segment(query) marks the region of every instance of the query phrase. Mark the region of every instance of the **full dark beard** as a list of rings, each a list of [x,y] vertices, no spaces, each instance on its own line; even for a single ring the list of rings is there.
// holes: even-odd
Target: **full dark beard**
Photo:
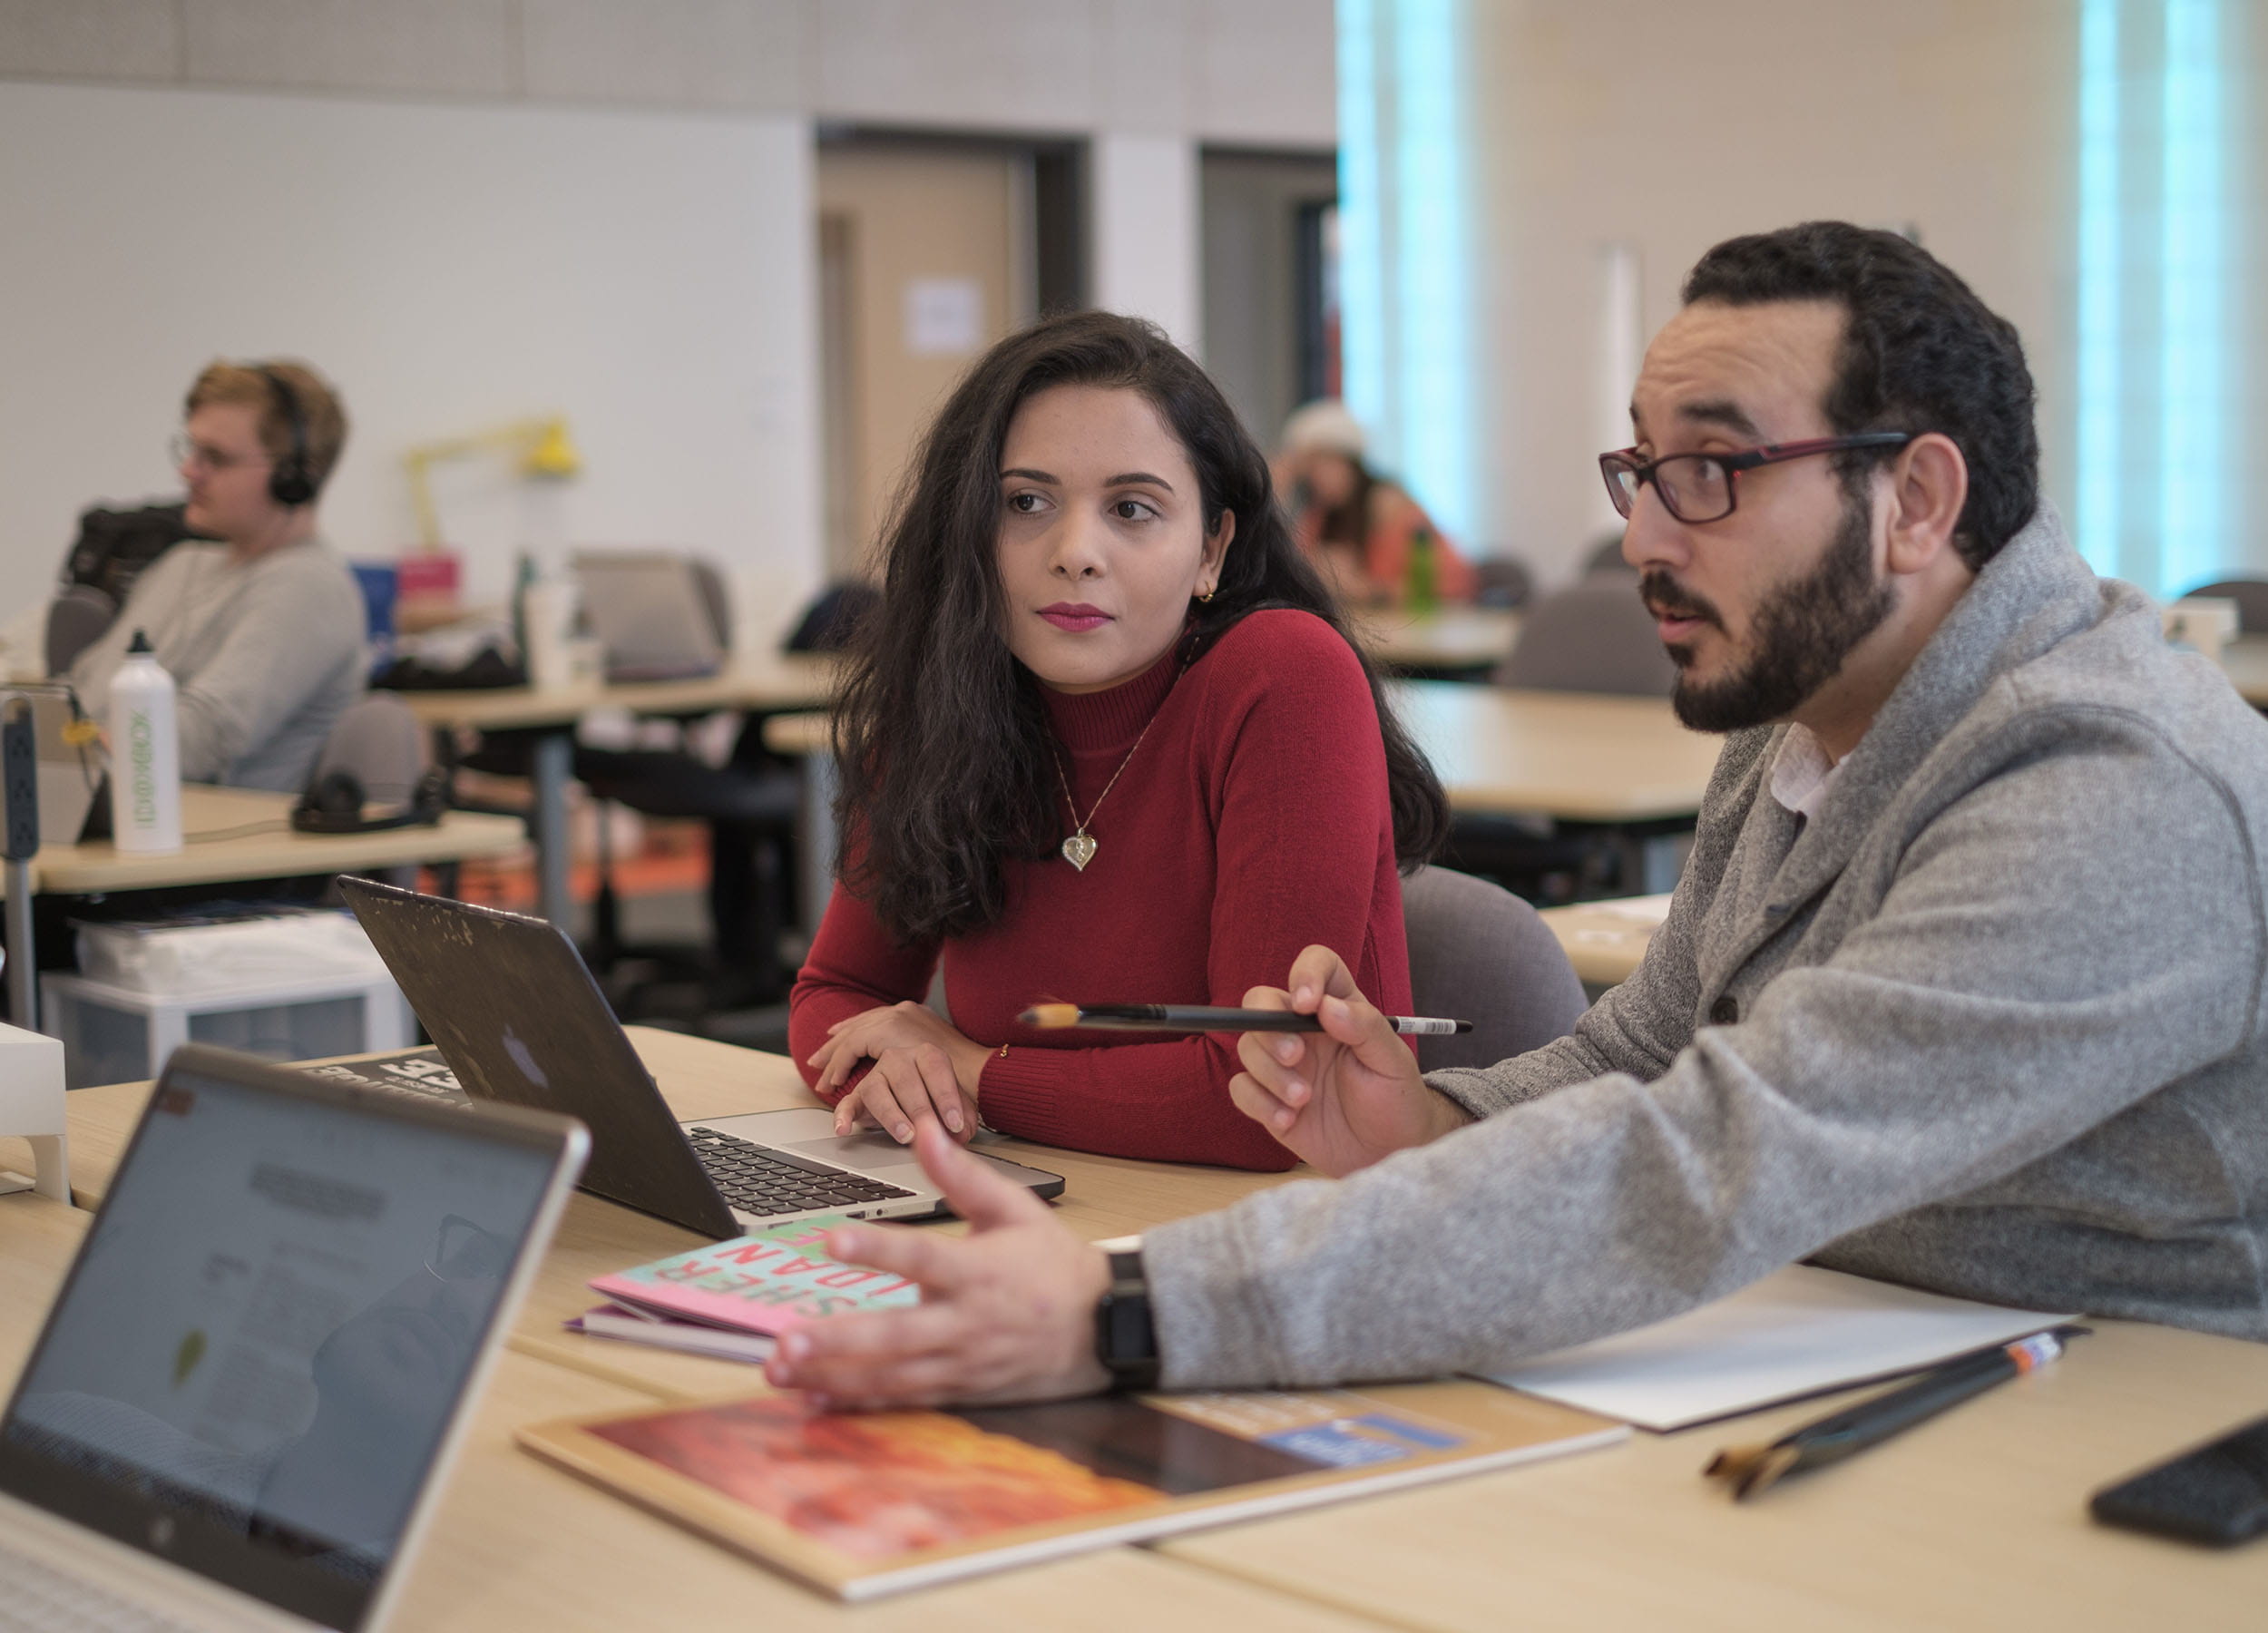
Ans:
[[[1671,650],[1681,671],[1671,693],[1674,712],[1686,728],[1723,734],[1787,717],[1836,673],[1852,650],[1884,621],[1896,602],[1889,583],[1874,579],[1872,563],[1870,508],[1855,497],[1846,504],[1841,524],[1818,566],[1806,577],[1776,588],[1761,604],[1754,621],[1755,652],[1742,670],[1706,686],[1688,681],[1684,672],[1690,655]]]

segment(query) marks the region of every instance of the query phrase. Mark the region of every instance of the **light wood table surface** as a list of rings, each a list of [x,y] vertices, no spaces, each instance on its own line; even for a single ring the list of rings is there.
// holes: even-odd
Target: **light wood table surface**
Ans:
[[[2237,1629],[2268,1623],[2268,1545],[2225,1554],[2098,1527],[2085,1513],[2086,1497],[2098,1486],[2268,1411],[2268,1346],[2135,1324],[2105,1322],[2051,1368],[1994,1390],[1845,1464],[1793,1480],[1758,1500],[1736,1506],[1698,1472],[1718,1446],[1771,1439],[1834,1406],[1820,1400],[1666,1436],[1641,1433],[1607,1452],[1163,1544],[1168,1555],[1420,1629],[1559,1628],[1657,1633],[1659,1629]]]
[[[634,1410],[660,1403],[658,1393],[508,1349],[499,1359],[393,1625],[401,1629],[624,1633],[644,1628],[886,1629],[893,1633],[990,1633],[1002,1628],[1071,1626],[1154,1633],[1157,1628],[1235,1627],[1264,1632],[1358,1633],[1377,1624],[1140,1550],[1121,1548],[856,1608],[841,1607],[526,1454],[511,1442],[515,1427],[574,1413]],[[33,1196],[0,1196],[0,1395],[12,1386],[92,1216]]]
[[[677,1226],[581,1192],[572,1197],[511,1340],[514,1348],[673,1397],[719,1393],[751,1386],[758,1375],[745,1364],[564,1333],[560,1324],[600,1302],[587,1284],[594,1276],[699,1246],[706,1238]],[[1065,1176],[1067,1184],[1057,1211],[1067,1226],[1089,1240],[1135,1233],[1150,1224],[1225,1206],[1253,1191],[1301,1174],[1258,1175],[1232,1169],[1142,1162],[1070,1151],[1002,1138],[986,1141],[986,1150]],[[628,1032],[678,1118],[697,1119],[811,1104],[808,1092],[787,1058],[650,1028],[631,1027]],[[83,1208],[98,1208],[151,1090],[145,1081],[71,1090],[67,1102],[73,1199]],[[29,1152],[20,1140],[0,1139],[0,1167],[25,1168]],[[942,1220],[922,1227],[957,1233],[966,1228],[957,1220]]]
[[[1448,681],[1390,681],[1387,692],[1440,776],[1452,808],[1477,813],[1541,816],[1569,821],[1618,824],[1689,817],[1696,813],[1723,743],[1720,737],[1690,731],[1678,724],[1665,699],[1499,688]],[[765,722],[764,743],[780,754],[816,755],[829,749],[826,715],[807,712],[775,715]]]
[[[1659,928],[1660,917],[1611,899],[1544,909],[1538,914],[1555,935],[1579,979],[1589,987],[1612,986],[1629,977],[1643,959],[1655,930]],[[1635,900],[1643,904],[1654,899],[1640,897]]]
[[[2268,707],[2268,635],[2240,636],[2224,646],[2220,654],[2220,663],[2241,695],[2249,702],[2260,707]]]
[[[1538,814],[1566,821],[1623,824],[1692,816],[1697,812],[1723,739],[1684,728],[1663,699],[1521,689],[1435,681],[1391,683],[1387,689],[1413,737],[1430,758],[1455,810],[1505,815]]]
[[[189,785],[183,787],[184,847],[170,855],[122,854],[111,841],[44,845],[32,862],[34,888],[40,894],[91,894],[383,868],[417,863],[452,861],[510,853],[525,842],[521,824],[513,818],[460,812],[446,812],[438,825],[407,826],[357,835],[308,834],[289,829],[288,820],[298,797],[269,791]]]
[[[539,912],[551,923],[565,925],[572,910],[568,887],[566,790],[571,779],[574,726],[585,716],[600,709],[620,709],[648,716],[703,713],[731,709],[804,709],[825,704],[831,692],[836,665],[831,658],[766,652],[736,655],[729,666],[714,676],[678,680],[593,683],[557,688],[516,687],[403,692],[400,696],[428,728],[535,730],[532,768],[535,802],[530,827],[538,851]]]
[[[1997,1390],[1877,1451],[1736,1508],[1697,1475],[1716,1445],[1774,1436],[1833,1403],[1815,1402],[1571,1459],[1168,1542],[1150,1553],[1100,1556],[1057,1569],[1123,1571],[1139,1559],[1207,1571],[1259,1595],[1242,1608],[1205,1603],[1187,1579],[1129,1579],[1108,1604],[1078,1600],[1073,1620],[1119,1617],[1155,1628],[1169,1614],[1251,1616],[1256,1628],[1334,1610],[1405,1628],[1764,1627],[1999,1629],[2019,1618],[2066,1628],[2253,1627],[2268,1599],[2268,1546],[2224,1556],[2106,1530],[2085,1520],[2084,1497],[2096,1486],[2268,1409],[2268,1346],[2124,1323],[2105,1323],[2051,1369]],[[718,1551],[672,1582],[667,1606],[624,1599],[643,1587],[616,1562],[625,1549],[677,1561],[703,1547],[605,1498],[541,1486],[560,1477],[504,1449],[507,1429],[598,1391],[631,1403],[755,1386],[753,1369],[559,1334],[553,1318],[587,1304],[583,1275],[695,1244],[690,1233],[578,1196],[513,1345],[451,1507],[484,1541],[450,1538],[507,1574],[494,1583],[434,1558],[425,1569],[474,1598],[461,1606],[420,1578],[419,1599],[452,1625],[482,1625],[474,1609],[516,1618],[523,1601],[581,1626],[631,1601],[651,1626],[684,1605],[718,1609],[720,1575],[744,1583],[746,1614],[778,1605],[830,1615],[809,1597]],[[1117,1161],[1009,1144],[1002,1149],[1068,1176],[1061,1217],[1088,1237],[1117,1234],[1230,1200],[1284,1178]],[[680,1116],[701,1117],[793,1102],[801,1089],[785,1060],[638,1028],[631,1034]],[[83,1187],[100,1190],[146,1090],[132,1086],[73,1092],[72,1133]],[[914,1598],[858,1615],[943,1609],[999,1603],[989,1597],[1089,1579],[1038,1571]],[[550,1566],[559,1538],[591,1555]],[[596,1560],[612,1585],[581,1589]],[[13,1302],[0,1250],[0,1313]],[[0,1197],[0,1209],[54,1205]]]
[[[1520,630],[1520,615],[1510,610],[1451,605],[1424,614],[1396,608],[1364,609],[1349,613],[1354,631],[1374,662],[1390,669],[1441,671],[1460,670],[1482,675],[1508,659]]]

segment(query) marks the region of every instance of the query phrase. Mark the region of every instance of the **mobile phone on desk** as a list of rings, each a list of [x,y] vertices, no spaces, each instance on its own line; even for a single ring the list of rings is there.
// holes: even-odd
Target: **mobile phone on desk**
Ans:
[[[2233,1546],[2268,1530],[2268,1417],[2262,1417],[2207,1443],[2097,1491],[2090,1501],[2090,1511],[2098,1521],[2216,1546]]]

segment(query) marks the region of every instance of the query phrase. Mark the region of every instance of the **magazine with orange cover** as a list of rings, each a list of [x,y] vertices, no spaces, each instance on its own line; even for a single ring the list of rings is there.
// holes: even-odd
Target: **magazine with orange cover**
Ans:
[[[1627,1426],[1566,1407],[1465,1381],[1344,1391],[1104,1396],[1034,1405],[864,1413],[816,1413],[794,1392],[555,1422],[520,1430],[523,1447],[844,1599],[864,1599],[1067,1554],[1589,1449],[1624,1438]]]

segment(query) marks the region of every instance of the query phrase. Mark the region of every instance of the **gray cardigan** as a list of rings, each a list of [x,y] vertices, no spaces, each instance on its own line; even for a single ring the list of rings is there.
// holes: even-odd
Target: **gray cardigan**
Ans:
[[[2134,588],[2092,576],[2047,508],[1987,566],[1931,640],[1843,768],[1815,823],[1802,827],[1765,788],[1783,727],[1733,734],[1707,791],[1685,878],[1640,969],[1555,1043],[1485,1070],[1434,1072],[1428,1081],[1481,1120],[1340,1181],[1295,1183],[1145,1236],[1168,1385],[1297,1384],[1477,1368],[1666,1318],[1798,1259],[1986,1300],[2129,1316],[2268,1340],[2268,1070],[2261,989],[2268,941],[2259,856],[2268,818],[2268,727],[2208,660],[2165,647],[2153,604]]]
[[[308,782],[329,731],[362,691],[367,669],[363,599],[348,567],[327,549],[312,541],[279,549],[242,564],[230,562],[228,545],[191,541],[176,544],[141,573],[112,628],[74,660],[68,674],[89,714],[101,720],[107,712],[109,689],[136,629],[147,630],[158,660],[176,680],[181,772],[184,780],[297,792]]]

